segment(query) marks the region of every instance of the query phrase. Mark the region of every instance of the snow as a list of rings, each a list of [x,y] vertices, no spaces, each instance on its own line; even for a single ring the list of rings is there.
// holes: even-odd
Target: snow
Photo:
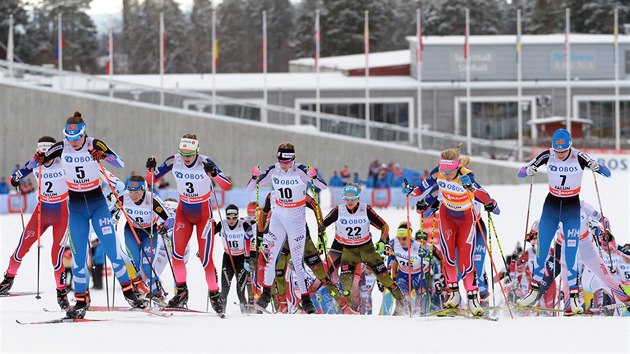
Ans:
[[[472,45],[493,45],[516,44],[516,35],[471,35],[468,42]],[[612,44],[614,41],[614,35],[600,34],[582,34],[570,33],[570,40],[571,44],[599,44],[603,43]],[[564,34],[548,34],[544,35],[522,35],[521,40],[522,44],[558,44],[563,45],[565,40]],[[426,46],[433,45],[463,45],[466,36],[460,35],[452,36],[422,36],[422,44]],[[618,43],[630,43],[630,37],[622,35],[618,37]],[[417,36],[408,36],[407,40],[415,46],[417,41]]]
[[[517,318],[501,317],[498,322],[480,321],[457,318],[422,318],[370,316],[318,315],[242,315],[232,301],[237,301],[233,289],[228,300],[227,319],[220,319],[214,314],[175,313],[171,318],[161,318],[141,313],[107,312],[88,312],[88,318],[114,320],[110,322],[27,326],[17,325],[14,320],[31,321],[59,318],[63,313],[45,313],[42,308],[57,309],[49,256],[51,236],[48,231],[42,239],[41,287],[44,292],[40,301],[31,296],[0,299],[1,352],[101,353],[112,352],[231,352],[289,353],[300,352],[388,353],[393,352],[556,352],[576,353],[605,352],[628,353],[630,349],[630,318],[565,317],[553,318]],[[503,213],[494,219],[504,252],[511,252],[516,242],[523,240],[529,185],[496,185],[485,187],[498,201]],[[617,173],[610,179],[598,178],[604,212],[611,220],[613,232],[620,243],[630,242],[628,173]],[[0,270],[4,271],[19,237],[21,226],[19,215],[2,215],[0,219]],[[192,309],[206,310],[206,287],[199,262],[192,256],[188,266],[188,282],[191,294],[189,305]],[[32,249],[25,259],[12,291],[34,291],[36,284],[36,250]],[[547,190],[546,184],[535,184],[533,191],[530,223],[539,216]],[[598,208],[592,174],[585,172],[581,198]],[[394,228],[406,218],[405,209],[379,209],[384,219]],[[105,291],[92,291],[93,305],[105,305]],[[171,289],[172,281],[167,269],[162,277],[167,289]],[[215,243],[214,261],[220,263],[222,248]],[[375,309],[380,306],[380,294],[376,289],[373,293]],[[123,306],[122,295],[118,289],[115,304]],[[416,229],[420,219],[412,212],[412,223]],[[312,232],[315,220],[309,211],[308,216]],[[197,245],[193,240],[191,254],[196,253]],[[500,252],[493,241],[495,256]],[[322,201],[329,200],[324,192]],[[332,233],[331,227],[328,231],[330,241]]]
[[[411,56],[410,52],[407,48],[406,50],[379,52],[369,53],[369,66],[373,68],[404,65],[409,65],[411,60]],[[361,69],[365,67],[365,54],[354,54],[349,55],[326,57],[319,58],[319,63],[320,67],[342,71],[357,69]],[[289,65],[314,66],[314,58],[302,58],[289,61]]]

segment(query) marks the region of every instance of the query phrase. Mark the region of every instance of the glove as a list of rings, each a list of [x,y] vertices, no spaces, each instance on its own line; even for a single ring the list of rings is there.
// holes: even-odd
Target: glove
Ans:
[[[157,230],[157,231],[159,235],[164,237],[167,236],[169,227],[168,229],[163,223]]]
[[[377,281],[377,286],[379,291],[382,293],[385,291],[385,287],[384,286],[381,282]]]
[[[307,174],[308,177],[312,179],[316,177],[317,175],[317,170],[314,168],[309,168],[309,169],[306,174]]]
[[[94,161],[99,161],[104,159],[105,157],[105,152],[101,150],[97,149],[90,149],[89,152],[92,157]]]
[[[472,190],[472,182],[469,176],[467,175],[462,175],[459,177],[461,184],[462,182],[463,187],[467,189]]]
[[[416,187],[412,185],[404,184],[402,190],[403,194],[408,195],[412,193],[415,189]]]
[[[384,241],[384,240],[380,239],[376,244],[375,250],[381,255],[383,255],[385,252],[386,245]]]
[[[10,180],[10,184],[14,187],[18,187],[20,183],[20,178],[17,176],[11,176]]]
[[[248,255],[244,257],[244,262],[243,266],[246,271],[246,272],[251,273],[253,272],[253,262]]]
[[[253,167],[251,171],[252,175],[252,179],[258,179],[258,178],[261,174],[262,173],[260,169],[256,166],[257,167]]]
[[[163,222],[163,227],[167,229],[169,229],[173,228],[174,224],[174,218],[170,217]]]
[[[36,163],[41,164],[44,162],[45,153],[38,151],[37,151],[34,156],[33,159]]]
[[[445,279],[443,275],[441,274],[437,275],[435,275],[433,281],[433,285],[435,294],[441,294],[445,286]]]
[[[319,230],[318,228],[318,237],[317,248],[320,253],[322,253],[325,251],[327,244],[327,236],[324,228],[320,228]]]
[[[428,205],[424,199],[422,199],[416,203],[416,211],[420,214],[422,214],[428,207]]]
[[[154,156],[147,158],[146,166],[147,170],[148,170],[151,172],[155,171],[155,170],[157,166],[157,162]]]
[[[597,172],[598,171],[600,167],[597,161],[595,160],[590,160],[587,165],[593,172]]]
[[[536,174],[537,170],[537,168],[536,166],[532,164],[533,165],[529,165],[527,169],[527,174],[528,176],[532,176]]]
[[[625,254],[630,255],[630,243],[625,244],[622,248],[622,252]]]
[[[531,231],[526,234],[526,239],[525,237],[526,242],[530,242],[531,243],[535,237],[537,237],[538,234],[537,231]]]
[[[497,207],[497,204],[495,200],[491,200],[489,203],[484,206],[485,211],[489,212],[493,212]]]
[[[205,172],[211,175],[211,177],[215,177],[218,175],[215,165],[207,161],[204,161],[203,163]]]

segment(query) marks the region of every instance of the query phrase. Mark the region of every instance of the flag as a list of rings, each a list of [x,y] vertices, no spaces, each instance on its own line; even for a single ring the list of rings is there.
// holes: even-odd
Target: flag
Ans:
[[[516,61],[518,64],[519,60],[519,55],[521,51],[521,44],[522,46],[521,39],[521,26],[520,17],[520,13],[519,11],[517,18],[518,16],[517,23],[516,43],[515,47],[516,57]]]
[[[166,68],[166,48],[165,31],[164,24],[163,15],[164,14],[160,13],[160,53],[161,51],[160,66],[161,70],[163,73],[165,66]]]
[[[565,64],[566,62],[568,66],[569,64],[570,59],[569,57],[570,53],[568,52],[570,51],[569,46],[569,28],[568,9],[567,12],[567,17],[565,22],[564,41],[564,54]]]
[[[422,26],[421,19],[419,11],[418,10],[417,27],[417,48],[416,59],[417,63],[421,63],[422,61],[423,49],[422,30]]]
[[[369,12],[365,10],[364,29],[364,45],[365,61],[365,65],[366,75],[368,74],[369,70],[369,64],[368,57],[370,50],[370,46],[369,39],[370,41],[369,26]]]
[[[215,38],[213,42],[213,58],[215,67],[218,67],[218,59],[219,55],[218,48],[218,40]]]
[[[54,61],[55,65],[59,64],[59,59],[62,58],[63,54],[62,52],[65,45],[64,41],[63,30],[62,26],[61,15],[59,15],[57,40],[55,44]]]
[[[262,46],[261,50],[262,60],[261,66],[262,65],[263,72],[266,72],[267,68],[267,32],[266,15],[266,11],[263,11],[262,35]]]
[[[614,13],[613,44],[613,50],[614,64],[617,65],[617,58],[618,38],[618,10],[619,9],[615,8]]]
[[[466,21],[467,19],[464,33],[465,37],[464,48],[464,59],[466,60],[468,59],[469,45],[469,33],[468,18],[467,16]]]
[[[107,62],[105,68],[106,74],[113,74],[113,29],[111,25],[111,23],[108,32],[108,42],[107,51],[108,57]]]
[[[320,26],[319,11],[316,11],[315,25],[314,42],[314,67],[318,67],[319,56],[320,48]]]
[[[7,48],[7,54],[6,58],[9,63],[12,63],[14,60],[14,51],[13,30],[13,15],[11,14],[9,18],[9,30]]]

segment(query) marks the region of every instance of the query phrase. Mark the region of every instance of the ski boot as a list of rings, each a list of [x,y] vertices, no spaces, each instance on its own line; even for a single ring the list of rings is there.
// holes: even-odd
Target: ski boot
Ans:
[[[315,314],[316,310],[309,295],[304,293],[301,297],[301,302],[303,310],[308,314]]]
[[[451,283],[453,284],[449,284],[449,294],[446,302],[445,302],[443,307],[446,309],[454,309],[459,308],[459,305],[461,301],[461,296],[458,285],[457,283]]]
[[[73,307],[69,307],[66,313],[66,318],[77,319],[81,319],[85,317],[87,310],[88,306],[87,299],[85,294],[75,294],[76,303]]]
[[[580,314],[584,313],[584,308],[583,310],[582,304],[579,297],[579,291],[577,290],[570,290],[570,298],[569,302],[571,311],[574,314]]]
[[[480,304],[478,297],[478,292],[476,291],[469,291],[467,292],[468,302],[468,308],[472,315],[475,316],[482,316],[484,313],[484,311]]]
[[[278,306],[277,313],[286,314],[288,313],[288,305],[286,299],[286,295],[282,295],[284,296],[278,296]]]
[[[123,294],[128,303],[134,308],[138,308],[143,309],[147,307],[147,305],[146,301],[142,299],[137,297],[136,293],[131,289],[127,289],[129,290],[123,291]]]
[[[224,306],[219,292],[217,291],[209,291],[208,294],[210,301],[210,303],[213,309],[220,317],[224,317],[225,316],[224,311]]]
[[[270,288],[263,288],[263,291],[258,299],[255,304],[255,306],[263,309],[267,309],[266,308],[271,300],[271,292]],[[262,311],[258,310],[257,309],[257,313],[262,313]]]
[[[10,276],[7,274],[4,275],[4,279],[0,284],[0,295],[8,295],[11,288],[13,284],[15,276]]]
[[[146,297],[150,305],[151,301],[152,302],[156,304],[157,306],[162,307],[167,307],[168,305],[164,296],[161,291],[159,291],[155,293],[148,293]]]
[[[67,296],[67,292],[65,288],[61,289],[56,289],[57,295],[57,302],[59,306],[62,310],[64,310],[68,309],[69,305],[69,301]]]
[[[518,306],[527,307],[531,306],[536,303],[539,299],[541,295],[540,292],[540,287],[537,283],[532,283],[530,289],[530,290],[526,296],[521,299],[516,300],[516,303]]]
[[[149,300],[151,292],[150,291],[139,276],[135,277],[137,278],[132,279],[133,288],[135,293],[136,293],[136,297],[140,298],[144,300]]]
[[[175,290],[175,294],[173,298],[168,302],[168,307],[173,308],[187,308],[187,303],[189,295],[188,289],[186,283],[183,283],[176,286]]]

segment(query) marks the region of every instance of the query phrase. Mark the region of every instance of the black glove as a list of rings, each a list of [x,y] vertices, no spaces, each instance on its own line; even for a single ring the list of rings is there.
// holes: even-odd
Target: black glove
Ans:
[[[212,163],[205,161],[203,163],[205,172],[210,174],[212,177],[216,177],[218,173],[217,172],[216,168]]]
[[[163,226],[161,227],[157,230],[159,235],[165,237],[163,236],[167,236],[168,232],[168,228]]]
[[[10,180],[10,184],[14,187],[18,187],[20,183],[20,178],[16,176],[11,176]]]
[[[382,293],[385,291],[385,288],[383,284],[379,281],[377,281],[377,286],[379,291]]]
[[[146,168],[151,172],[155,171],[155,170],[157,166],[157,162],[155,158],[155,157],[151,156],[153,157],[148,158],[146,164]]]
[[[489,212],[493,212],[496,209],[497,205],[496,201],[495,200],[491,200],[489,203],[484,206],[485,211]]]
[[[45,157],[45,153],[41,152],[42,151],[37,151],[34,156],[33,159],[33,160],[39,164],[42,164],[44,161]]]
[[[90,149],[88,151],[92,157],[94,161],[99,161],[105,159],[105,152],[99,149]]]
[[[419,211],[424,212],[428,207],[428,205],[424,199],[422,199],[416,203],[416,210]]]
[[[441,274],[439,275],[435,275],[434,278],[434,289],[436,294],[441,294],[445,286],[445,279],[443,275]]]

